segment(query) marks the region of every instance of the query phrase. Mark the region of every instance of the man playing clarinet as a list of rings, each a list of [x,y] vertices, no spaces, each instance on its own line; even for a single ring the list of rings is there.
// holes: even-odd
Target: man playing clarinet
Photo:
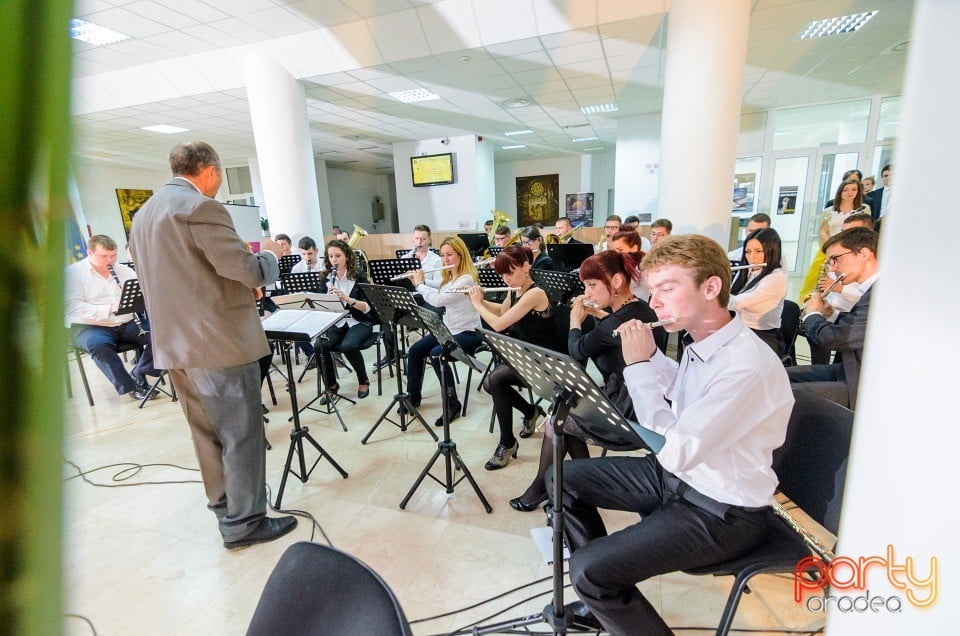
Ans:
[[[116,315],[124,281],[137,278],[135,272],[127,266],[117,263],[117,243],[107,235],[95,235],[88,240],[87,258],[67,267],[65,278],[65,297],[66,319],[75,346],[87,352],[120,395],[127,395],[139,402],[151,392],[146,377],[159,375],[154,368],[152,351],[147,323],[131,314]],[[118,352],[120,344],[131,344],[144,347],[132,371],[128,371]]]

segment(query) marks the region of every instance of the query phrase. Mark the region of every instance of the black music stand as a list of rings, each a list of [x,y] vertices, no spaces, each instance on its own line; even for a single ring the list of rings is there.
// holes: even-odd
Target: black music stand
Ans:
[[[384,286],[398,287],[413,293],[418,293],[408,277],[404,277],[399,280],[390,280],[412,270],[419,270],[423,268],[419,259],[415,258],[401,259],[384,259],[369,261],[371,278],[371,283]],[[394,338],[392,342],[386,338],[385,342],[388,356],[392,355],[402,359],[406,359],[406,337]],[[419,328],[419,321],[415,320],[411,321],[406,313],[401,319],[400,325],[401,329],[400,335],[404,334],[406,329]],[[390,321],[381,316],[381,322],[386,323]],[[395,348],[391,355],[389,350],[391,347]],[[394,332],[391,336],[398,336]]]
[[[445,488],[447,494],[454,493],[455,486],[465,478],[469,481],[488,514],[492,509],[463,460],[450,436],[450,416],[447,392],[446,374],[442,371],[442,365],[454,359],[458,360],[479,371],[484,368],[481,364],[462,350],[440,316],[431,310],[416,306],[415,310],[425,327],[437,340],[441,347],[440,361],[441,367],[441,381],[443,408],[443,439],[439,441],[437,449],[399,505],[400,509],[405,509],[406,505],[425,477],[429,477]],[[441,481],[429,472],[442,454],[445,461],[445,480]],[[454,482],[453,475],[453,466],[462,471],[462,476]]]
[[[541,613],[482,627],[473,627],[470,634],[511,633],[504,631],[545,621],[554,634],[586,631],[596,633],[596,629],[577,622],[577,616],[563,606],[563,543],[564,513],[562,508],[564,440],[564,426],[570,412],[578,416],[578,422],[585,432],[602,439],[628,440],[633,445],[656,452],[663,448],[664,437],[624,418],[581,366],[568,356],[487,330],[480,330],[481,336],[513,368],[538,396],[551,401],[550,415],[554,428],[553,445],[554,455],[553,462],[554,480],[553,501],[559,506],[552,511],[553,545],[553,599]]]
[[[486,250],[491,257],[496,257],[505,249],[501,246],[491,246]]]
[[[321,276],[319,272],[299,272],[297,273],[287,273],[281,274],[281,279],[285,294],[309,292],[316,293],[322,293],[326,291],[324,284],[321,281]]]
[[[470,253],[471,257],[475,258],[482,255],[486,249],[490,247],[489,236],[485,233],[458,233],[457,236],[464,242]]]
[[[280,508],[288,475],[292,473],[304,484],[321,459],[325,458],[345,479],[348,475],[331,456],[316,441],[310,434],[308,427],[301,427],[296,393],[296,384],[293,378],[292,359],[285,346],[287,342],[299,342],[310,341],[323,333],[346,315],[345,311],[338,314],[306,310],[280,310],[262,322],[268,339],[280,341],[287,368],[287,380],[291,403],[293,428],[290,434],[290,445],[276,501],[275,507]],[[303,442],[305,438],[320,454],[307,470]],[[299,463],[299,474],[292,467],[293,456],[296,451]]]
[[[361,289],[383,322],[389,322],[394,338],[396,338],[399,324],[403,320],[414,320],[417,327],[422,327],[423,323],[415,312],[417,306],[410,292],[402,288],[378,285],[360,284]],[[400,356],[396,355],[394,362],[396,369],[397,393],[366,435],[361,441],[364,445],[383,420],[387,420],[405,433],[408,426],[407,417],[419,420],[434,440],[440,440],[410,401],[409,394],[403,391],[401,372]],[[399,406],[400,423],[390,420],[389,414],[395,405]]]
[[[563,272],[569,272],[579,268],[582,262],[594,254],[593,245],[585,243],[570,243],[566,244],[547,244],[547,252],[553,262],[555,270]]]
[[[290,273],[294,265],[295,265],[302,260],[302,256],[299,254],[290,254],[279,257],[278,262],[279,270],[281,274]]]
[[[566,304],[575,297],[584,293],[585,287],[577,275],[566,272],[537,269],[531,269],[530,274],[535,283],[545,291],[552,305],[561,305]]]
[[[121,315],[132,314],[138,328],[140,339],[148,335],[149,331],[143,328],[142,322],[145,318],[145,301],[140,284],[138,279],[128,279],[122,284],[121,295],[115,315]],[[161,369],[159,373],[147,392],[140,402],[138,408],[142,409],[147,401],[151,398],[154,392],[164,393],[174,401],[179,401],[173,383],[169,392],[159,385],[166,384],[165,377],[167,373],[167,369]]]

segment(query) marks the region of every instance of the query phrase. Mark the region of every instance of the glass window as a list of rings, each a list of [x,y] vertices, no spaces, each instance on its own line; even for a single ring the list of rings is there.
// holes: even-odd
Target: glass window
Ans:
[[[778,159],[775,163],[770,211],[772,226],[781,236],[783,255],[787,263],[788,271],[794,271],[800,265],[797,260],[800,237],[801,222],[809,161],[808,156]]]
[[[866,142],[871,100],[854,101],[779,110],[775,114],[773,150],[818,147],[824,145],[835,145]]]
[[[877,141],[896,140],[899,128],[901,96],[883,98],[881,101],[877,134]]]
[[[758,192],[762,163],[762,155],[757,157],[737,158],[735,166],[735,175],[733,189],[733,200],[732,213],[736,216],[749,217],[757,211],[756,196]]]

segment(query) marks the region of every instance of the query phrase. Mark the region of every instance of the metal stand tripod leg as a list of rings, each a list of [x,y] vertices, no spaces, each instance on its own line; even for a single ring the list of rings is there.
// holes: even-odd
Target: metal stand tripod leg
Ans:
[[[381,423],[385,420],[398,427],[402,432],[406,432],[409,424],[407,418],[418,420],[436,442],[440,440],[409,400],[409,394],[403,391],[401,373],[401,363],[400,358],[398,354],[394,362],[396,369],[397,392],[390,403],[376,421],[360,443],[365,444]],[[395,406],[399,406],[400,423],[394,421],[388,416]],[[397,332],[397,323],[392,323],[391,328],[395,336]]]
[[[445,488],[446,493],[450,494],[454,493],[455,486],[464,478],[468,480],[484,507],[487,513],[492,513],[492,508],[459,454],[456,447],[450,436],[450,418],[448,392],[446,375],[443,371],[443,365],[449,362],[447,347],[444,347],[440,354],[441,374],[441,382],[443,398],[443,440],[438,443],[438,447],[434,454],[420,474],[411,488],[399,505],[401,509],[405,508],[410,499],[422,482],[428,476]],[[445,480],[441,481],[429,472],[442,454],[444,458],[445,468]],[[454,482],[453,475],[453,469],[454,465],[462,472],[462,476]]]
[[[331,390],[324,377],[322,371],[323,339],[320,338],[314,352],[314,356],[318,356],[318,373],[317,377],[318,395],[305,404],[299,411],[302,412],[309,409],[326,415],[335,414],[341,425],[344,432],[348,430],[337,406],[337,401],[343,399],[355,405],[355,401],[339,393],[339,385],[336,390]],[[326,399],[325,403],[321,405],[324,408],[316,408],[311,405],[322,398]],[[292,417],[287,420],[292,421]]]

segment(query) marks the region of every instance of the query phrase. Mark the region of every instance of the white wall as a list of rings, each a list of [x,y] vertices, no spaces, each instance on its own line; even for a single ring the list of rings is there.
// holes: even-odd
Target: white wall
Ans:
[[[576,155],[568,157],[497,163],[495,167],[496,173],[496,208],[507,214],[513,221],[508,225],[513,229],[517,229],[516,177],[520,177],[559,174],[559,197],[558,216],[565,215],[565,194],[588,192],[595,192],[595,210],[602,210],[596,216],[605,218],[606,187],[603,191],[603,208],[599,208],[599,191],[594,189],[591,182],[591,176],[593,172],[593,163],[589,155]]]
[[[493,154],[489,141],[478,141],[474,134],[449,138],[449,144],[443,144],[439,138],[394,144],[393,148],[399,227],[399,232],[409,232],[415,224],[426,224],[436,231],[454,230],[473,230],[490,216],[493,198],[481,191],[481,184],[488,190],[493,166]],[[437,154],[454,152],[455,184],[426,187],[413,187],[410,163],[410,156]]]
[[[122,222],[116,193],[116,189],[147,189],[156,192],[171,178],[169,172],[91,164],[77,164],[76,169],[77,184],[86,222],[93,234],[106,234],[115,240],[122,247],[127,241]],[[87,228],[81,228],[81,233],[87,238]]]
[[[390,232],[390,223],[386,221],[375,225],[372,218],[371,204],[375,195],[379,195],[386,211],[392,206],[389,180],[387,175],[369,173],[332,168],[328,166],[326,170],[326,180],[328,185],[332,220],[330,226],[338,225],[347,233],[352,232],[354,224],[358,225],[370,233]],[[330,231],[325,226],[324,231]],[[313,237],[318,241],[320,237]]]
[[[623,218],[632,214],[651,213],[653,219],[659,218],[658,207],[661,123],[660,113],[631,117],[622,117],[617,120],[617,133],[615,179],[615,198],[614,211]]]

